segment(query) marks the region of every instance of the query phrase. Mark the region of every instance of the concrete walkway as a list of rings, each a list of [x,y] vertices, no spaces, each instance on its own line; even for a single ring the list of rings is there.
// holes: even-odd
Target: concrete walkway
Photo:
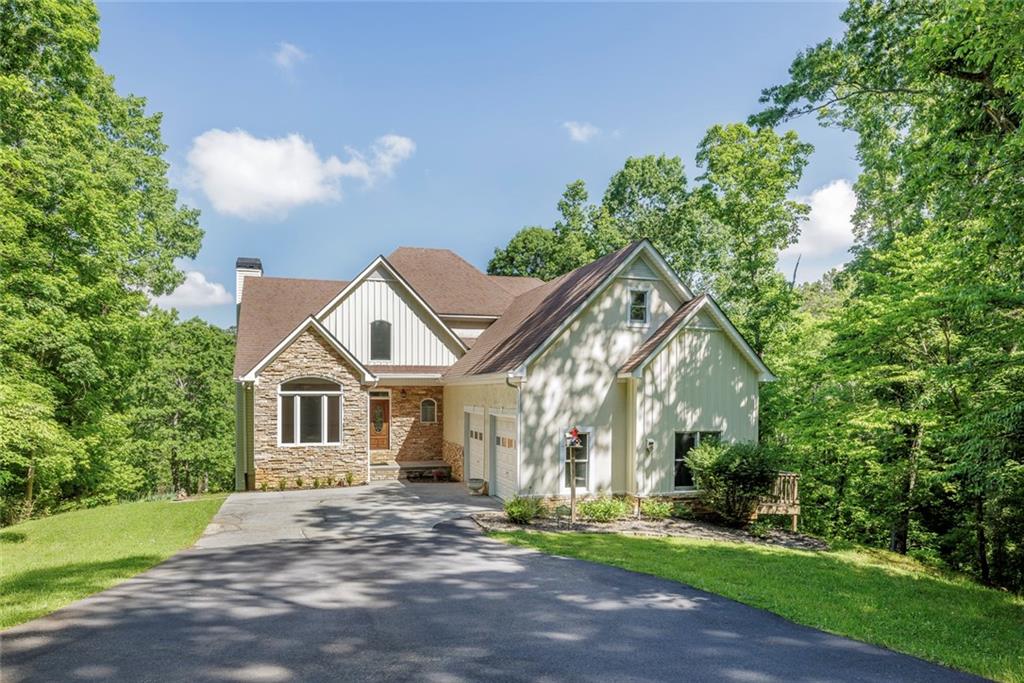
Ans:
[[[675,583],[600,565],[549,556],[486,539],[468,522],[446,522],[430,531],[431,521],[493,502],[466,496],[459,487],[429,484],[392,485],[350,490],[232,496],[200,545],[119,586],[2,634],[2,680],[6,683],[37,681],[445,681],[964,681],[976,679],[919,660],[793,624],[771,614]]]

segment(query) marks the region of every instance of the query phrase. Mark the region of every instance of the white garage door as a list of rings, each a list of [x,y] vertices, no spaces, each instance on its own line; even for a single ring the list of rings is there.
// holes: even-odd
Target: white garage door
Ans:
[[[496,475],[495,480],[496,485],[495,495],[506,500],[516,495],[518,486],[517,465],[516,422],[514,418],[506,418],[498,417],[496,421],[495,452]]]
[[[470,414],[469,431],[469,445],[468,449],[469,455],[469,478],[484,478],[484,455],[485,451],[484,444],[484,415]]]

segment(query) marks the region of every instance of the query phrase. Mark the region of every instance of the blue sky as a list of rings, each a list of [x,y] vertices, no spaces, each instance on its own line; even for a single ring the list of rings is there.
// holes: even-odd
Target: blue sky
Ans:
[[[483,269],[494,250],[524,225],[553,223],[557,199],[568,181],[584,178],[593,199],[599,199],[609,178],[630,155],[661,153],[682,156],[691,180],[700,174],[693,161],[696,145],[709,125],[743,120],[756,109],[760,89],[783,81],[795,53],[841,31],[841,4],[521,5],[487,4],[190,4],[101,4],[101,65],[115,77],[119,91],[146,96],[150,111],[161,111],[172,181],[183,202],[201,209],[205,240],[198,259],[180,264],[190,273],[188,283],[164,303],[224,326],[234,323],[233,267],[236,256],[260,256],[268,275],[347,279],[374,257],[399,245],[450,247]],[[798,192],[815,210],[800,246],[802,280],[845,260],[852,198],[848,185],[857,176],[852,137],[807,120],[792,126],[816,148]],[[781,265],[790,270],[792,253]]]

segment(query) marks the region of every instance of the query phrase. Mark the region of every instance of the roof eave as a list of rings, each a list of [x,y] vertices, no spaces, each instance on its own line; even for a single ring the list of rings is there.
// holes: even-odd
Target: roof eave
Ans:
[[[301,333],[311,326],[332,345],[341,356],[362,374],[362,383],[371,384],[377,381],[377,377],[363,364],[325,327],[313,315],[308,316],[272,350],[244,374],[235,378],[235,382],[247,382],[256,381],[261,370],[295,341]]]

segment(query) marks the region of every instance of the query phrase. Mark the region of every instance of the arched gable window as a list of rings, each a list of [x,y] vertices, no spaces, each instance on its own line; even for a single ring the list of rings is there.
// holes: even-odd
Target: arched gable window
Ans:
[[[420,410],[420,421],[424,423],[435,423],[437,420],[437,405],[435,400],[431,399],[425,399],[421,401]]]
[[[279,442],[284,445],[340,444],[341,435],[343,412],[342,387],[337,383],[329,380],[314,377],[295,379],[282,383],[279,388]]]
[[[370,360],[392,360],[391,345],[391,323],[383,320],[375,320],[370,325]]]

